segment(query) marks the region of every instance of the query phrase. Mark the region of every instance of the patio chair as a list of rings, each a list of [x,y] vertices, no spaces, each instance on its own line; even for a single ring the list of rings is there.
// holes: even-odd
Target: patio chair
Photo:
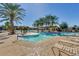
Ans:
[[[54,50],[55,48],[58,49],[59,55],[58,53],[59,56],[63,54],[60,53],[63,53],[69,56],[72,56],[79,55],[79,48],[75,47],[73,47],[73,45],[77,46],[75,45],[79,46],[79,44],[78,43],[70,42],[62,40],[62,42],[61,40],[58,44],[57,42],[53,48],[52,46],[52,48],[54,55],[56,55]],[[67,44],[64,44],[65,43]]]

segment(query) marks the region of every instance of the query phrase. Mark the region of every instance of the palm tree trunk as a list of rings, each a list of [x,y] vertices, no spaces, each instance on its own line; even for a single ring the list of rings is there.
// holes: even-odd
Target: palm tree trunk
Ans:
[[[14,25],[13,20],[10,20],[10,35],[15,34],[14,29]]]

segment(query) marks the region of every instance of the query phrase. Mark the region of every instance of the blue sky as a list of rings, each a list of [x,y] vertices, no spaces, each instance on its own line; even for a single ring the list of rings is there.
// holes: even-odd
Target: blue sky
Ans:
[[[33,3],[29,3],[31,4],[27,3],[25,4],[21,4],[21,7],[25,9],[26,11],[26,15],[24,19],[24,21],[22,21],[22,24],[16,24],[19,25],[32,26],[33,22],[41,17],[43,17],[43,16],[51,14],[51,15],[55,15],[60,18],[58,19],[59,23],[63,22],[67,22],[69,26],[78,25],[79,27],[79,4],[75,3],[77,4],[71,4],[73,3],[67,4],[69,3],[62,3],[64,4],[60,3],[59,4],[57,3],[50,3],[52,4],[48,3],[50,4],[46,3],[42,4],[43,3],[38,4],[37,2],[37,4]],[[0,23],[1,26],[3,23]]]

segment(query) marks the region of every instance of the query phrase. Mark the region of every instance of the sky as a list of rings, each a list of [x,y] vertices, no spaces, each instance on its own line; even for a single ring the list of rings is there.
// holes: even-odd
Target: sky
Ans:
[[[22,21],[22,24],[15,24],[17,25],[30,26],[32,26],[33,22],[41,17],[48,15],[56,15],[58,18],[59,16],[58,21],[59,23],[66,22],[67,22],[69,26],[78,25],[79,27],[79,4],[75,3],[76,4],[72,3],[67,4],[69,3],[24,3],[20,5],[22,6],[21,7],[25,9],[26,11],[25,10],[26,14],[26,15],[23,20],[25,21]],[[4,22],[2,23],[0,23],[0,25],[4,24]]]

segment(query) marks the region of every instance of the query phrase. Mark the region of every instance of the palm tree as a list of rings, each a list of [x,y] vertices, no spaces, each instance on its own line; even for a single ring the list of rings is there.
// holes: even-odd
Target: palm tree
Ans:
[[[46,22],[48,26],[54,26],[52,25],[57,23],[57,21],[58,17],[57,16],[47,15],[49,16],[45,16]]]
[[[40,22],[39,20],[36,20],[33,24],[34,27],[37,27],[37,32],[39,32]]]
[[[39,19],[39,24],[42,28],[43,26],[45,21],[43,16],[42,18]]]
[[[18,4],[10,3],[1,3],[0,6],[0,17],[2,18],[1,22],[4,21],[8,21],[10,24],[11,29],[10,30],[10,34],[14,34],[15,33],[14,30],[14,21],[19,22],[19,20],[23,20],[23,18],[25,15],[25,10],[21,8],[22,7]]]
[[[48,27],[52,26],[52,28],[54,24],[57,24],[57,21],[58,17],[57,16],[47,15],[49,16],[42,17],[39,19],[35,21],[33,25],[38,28],[40,27],[44,27],[42,26],[46,25],[44,26]]]
[[[58,17],[56,16],[48,15],[46,16],[45,17],[46,21],[45,22],[47,27],[49,27],[48,30],[49,28],[49,32],[51,28],[52,30],[57,28],[53,26],[55,25],[53,24],[57,24]]]
[[[34,27],[39,27],[39,20],[36,20],[33,24]]]
[[[52,25],[57,23],[57,21],[58,17],[56,16],[49,15],[44,17],[43,17],[35,21],[33,25],[36,26],[44,26],[42,25],[50,26],[54,26]]]

